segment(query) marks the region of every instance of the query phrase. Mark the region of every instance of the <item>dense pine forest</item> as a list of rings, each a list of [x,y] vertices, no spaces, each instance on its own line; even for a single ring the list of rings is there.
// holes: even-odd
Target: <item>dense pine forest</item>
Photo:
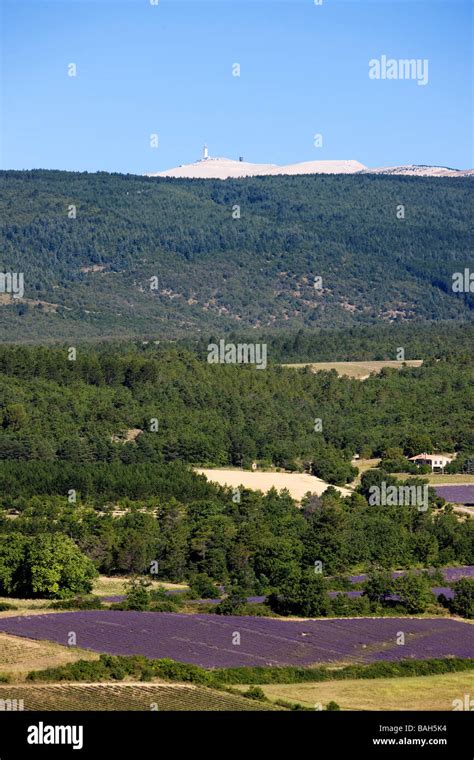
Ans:
[[[37,461],[159,463],[179,460],[192,464],[249,466],[254,459],[289,469],[316,463],[318,475],[336,484],[350,480],[350,461],[354,455],[379,456],[389,447],[400,447],[409,456],[422,451],[472,451],[474,447],[474,413],[473,356],[467,349],[465,355],[427,359],[420,368],[386,369],[363,382],[336,375],[335,371],[313,373],[305,368],[293,369],[271,364],[263,371],[249,366],[210,364],[188,350],[169,346],[123,344],[119,347],[79,348],[75,360],[69,360],[68,348],[0,347],[0,391],[2,396],[0,458]],[[322,429],[315,432],[315,420],[320,418]],[[127,440],[128,431],[134,431],[132,440]]]
[[[237,343],[261,342],[267,345],[269,363],[290,363],[381,360],[396,360],[399,347],[403,348],[405,360],[434,358],[459,357],[470,355],[474,342],[474,326],[472,322],[441,321],[437,322],[402,323],[340,329],[307,329],[266,332],[256,330],[252,332],[232,331],[226,335],[226,341]],[[168,342],[172,345],[183,347],[194,352],[202,359],[207,359],[209,344],[218,342],[219,336],[215,331],[205,335],[193,336]]]
[[[422,320],[468,320],[472,317],[473,293],[452,291],[452,273],[463,272],[472,260],[472,179],[325,175],[248,178],[244,180],[176,180],[104,173],[93,174],[38,170],[1,172],[0,214],[3,220],[1,265],[4,271],[24,274],[24,294],[19,301],[4,295],[0,306],[0,335],[4,341],[81,339],[114,336],[173,337],[211,330],[256,329],[334,328]]]

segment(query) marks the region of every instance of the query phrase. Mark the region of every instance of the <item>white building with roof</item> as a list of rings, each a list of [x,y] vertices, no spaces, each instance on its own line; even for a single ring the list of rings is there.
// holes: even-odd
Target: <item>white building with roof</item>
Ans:
[[[454,460],[454,456],[450,456],[441,454],[431,454],[423,453],[409,458],[409,461],[413,462],[417,465],[426,465],[431,466],[432,472],[440,471],[443,472],[447,464]]]

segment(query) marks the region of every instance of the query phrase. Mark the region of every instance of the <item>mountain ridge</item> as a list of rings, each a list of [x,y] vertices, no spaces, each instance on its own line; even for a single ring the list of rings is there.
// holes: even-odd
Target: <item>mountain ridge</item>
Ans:
[[[92,174],[40,170],[0,172],[0,214],[4,220],[0,271],[24,274],[24,293],[17,298],[9,292],[0,294],[0,336],[5,341],[133,336],[174,337],[213,333],[220,337],[232,330],[290,330],[302,327],[332,329],[424,320],[473,320],[474,293],[452,291],[453,275],[471,265],[473,240],[470,222],[472,177],[459,182],[444,178],[388,176],[374,174],[269,176],[227,180],[175,179],[100,173]],[[406,212],[402,220],[396,214],[401,202]]]
[[[206,179],[235,179],[256,176],[281,176],[313,174],[377,174],[411,176],[440,177],[459,177],[470,176],[474,173],[473,169],[458,170],[449,167],[411,164],[376,168],[370,168],[355,159],[306,161],[285,165],[280,165],[268,163],[255,163],[221,157],[211,157],[207,156],[189,164],[184,164],[164,171],[147,173],[143,176],[156,177],[193,178]]]

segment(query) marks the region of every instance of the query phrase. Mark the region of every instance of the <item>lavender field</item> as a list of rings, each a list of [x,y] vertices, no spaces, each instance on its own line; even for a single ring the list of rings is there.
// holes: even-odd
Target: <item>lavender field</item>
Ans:
[[[387,619],[364,618],[291,621],[246,617],[220,617],[206,614],[186,615],[171,613],[135,612],[103,610],[4,618],[0,620],[0,631],[34,639],[44,639],[67,645],[69,632],[75,632],[78,647],[111,654],[140,654],[152,658],[168,658],[209,668],[254,665],[307,665],[330,662],[361,662],[454,656],[474,657],[474,625],[450,619],[391,618]],[[399,646],[396,642],[399,631],[405,633],[405,644]]]
[[[443,498],[448,502],[459,504],[471,505],[474,504],[474,485],[450,485],[446,486],[436,486],[435,489],[437,495]]]

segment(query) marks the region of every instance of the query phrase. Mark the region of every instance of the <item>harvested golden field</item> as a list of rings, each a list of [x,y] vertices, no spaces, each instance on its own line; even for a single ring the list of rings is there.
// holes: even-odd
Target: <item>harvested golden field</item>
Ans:
[[[367,379],[372,373],[379,373],[385,367],[390,367],[396,369],[400,369],[405,366],[418,367],[422,365],[422,360],[408,360],[404,362],[393,360],[386,360],[382,361],[362,361],[340,362],[313,362],[290,364],[283,364],[282,366],[290,368],[302,368],[308,366],[314,372],[335,370],[340,377],[345,376],[356,379],[361,380]]]
[[[345,680],[314,683],[261,685],[265,695],[272,700],[282,699],[315,708],[319,704],[325,707],[331,701],[335,701],[343,710],[393,710],[397,711],[438,710],[452,710],[454,699],[463,699],[464,695],[473,693],[474,681],[474,671],[458,673],[415,677]],[[249,687],[242,686],[242,691]]]
[[[26,638],[0,633],[0,673],[7,674],[15,674],[15,677],[20,677],[31,670],[60,666],[81,659],[98,659],[98,654],[75,647],[69,647],[46,641],[38,641]]]
[[[328,483],[321,479],[305,473],[294,473],[266,471],[251,471],[234,468],[195,468],[196,473],[205,475],[209,481],[235,488],[241,486],[245,488],[267,492],[272,488],[278,490],[287,489],[295,500],[300,501],[308,492],[320,495],[329,487]],[[351,493],[350,489],[333,485],[343,496]]]
[[[271,705],[213,689],[186,684],[150,683],[135,682],[137,683],[71,683],[31,685],[25,684],[14,686],[0,686],[0,700],[23,700],[23,710],[28,711],[40,710],[53,711],[163,711],[251,711],[274,710],[279,709]]]

